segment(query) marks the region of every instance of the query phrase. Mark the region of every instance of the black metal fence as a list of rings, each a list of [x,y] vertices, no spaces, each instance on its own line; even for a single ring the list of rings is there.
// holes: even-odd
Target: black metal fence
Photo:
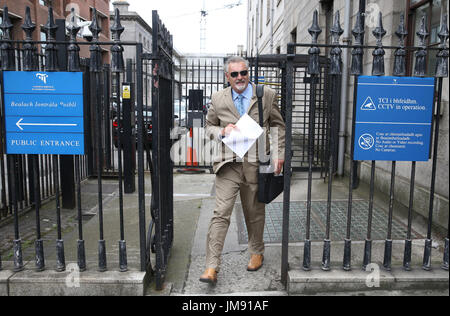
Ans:
[[[224,58],[202,56],[204,57],[185,57],[180,60],[180,64],[176,65],[179,76],[179,80],[175,83],[176,93],[174,104],[174,145],[172,154],[174,159],[174,167],[181,172],[196,172],[208,170],[212,170],[212,161],[214,150],[210,141],[206,136],[204,132],[206,114],[210,104],[212,94],[222,89],[226,86],[225,76],[223,68]]]
[[[104,177],[114,175],[118,180],[119,232],[118,271],[128,271],[126,245],[126,234],[124,222],[124,193],[131,193],[135,191],[134,186],[136,164],[138,173],[139,229],[140,269],[145,272],[150,265],[146,234],[144,178],[144,111],[143,107],[142,44],[131,42],[121,42],[120,37],[124,30],[117,10],[111,30],[113,37],[112,42],[99,42],[99,35],[102,31],[99,25],[95,8],[93,10],[93,21],[89,28],[93,36],[91,42],[77,42],[77,35],[80,30],[73,10],[69,21],[60,20],[55,23],[52,6],[48,8],[48,23],[43,27],[47,34],[47,41],[33,41],[32,36],[37,26],[31,20],[30,9],[26,8],[23,29],[26,35],[25,41],[11,39],[11,31],[13,26],[8,17],[8,8],[4,7],[1,28],[3,34],[0,45],[2,79],[4,71],[37,71],[54,72],[63,71],[83,73],[84,111],[86,154],[82,156],[48,155],[26,155],[6,154],[4,115],[2,106],[2,117],[0,165],[1,175],[1,218],[8,216],[13,217],[14,227],[14,271],[23,270],[22,246],[19,214],[21,210],[34,209],[36,218],[35,265],[39,272],[46,268],[42,237],[40,212],[44,201],[53,198],[55,203],[57,227],[56,254],[56,271],[65,271],[65,259],[61,220],[61,198],[64,205],[66,196],[74,202],[72,206],[69,200],[67,208],[77,209],[78,231],[77,259],[80,271],[86,270],[86,255],[83,230],[82,197],[81,186],[84,179],[91,178],[97,180],[99,229],[98,252],[98,271],[108,270],[106,251],[105,232],[102,191]],[[136,48],[135,87],[137,92],[134,98],[123,93],[122,89],[130,88],[129,78],[125,77],[126,66],[123,59],[123,46],[131,46]],[[111,48],[111,65],[103,65],[102,46]],[[89,45],[90,59],[80,59],[80,45]],[[115,105],[109,100],[113,91],[115,96]],[[67,30],[69,39],[65,40]],[[5,100],[2,95],[2,104]]]
[[[205,118],[211,101],[211,95],[227,86],[224,70],[224,64],[226,57],[220,59],[206,56],[184,58],[178,67],[179,79],[175,84],[179,91],[174,101],[174,134],[175,146],[173,147],[174,167],[180,169],[179,172],[195,172],[204,169],[212,169],[212,160],[215,148],[204,133]],[[308,171],[309,104],[310,94],[309,85],[311,78],[307,72],[308,55],[297,55],[294,61],[295,68],[294,75],[293,125],[292,136],[294,140],[292,164],[292,171]],[[330,136],[336,137],[337,133],[331,132],[328,124],[329,110],[329,100],[324,97],[328,95],[329,75],[328,76],[329,59],[320,57],[320,76],[316,79],[318,83],[316,93],[317,98],[316,115],[317,119],[314,126],[314,151],[313,170],[320,172],[321,178],[327,174],[329,161],[326,159]],[[285,103],[286,55],[261,55],[256,58],[249,58],[251,81],[255,83],[263,84],[276,90],[279,100],[279,105],[283,113],[286,107]]]
[[[328,171],[328,151],[331,137],[337,137],[336,126],[329,126],[329,120],[331,107],[329,105],[330,99],[325,96],[331,96],[328,89],[330,89],[329,62],[328,58],[320,57],[319,61],[320,73],[315,79],[317,84],[317,89],[315,90],[316,106],[314,109],[315,121],[312,126],[314,133],[309,134],[310,124],[310,94],[311,92],[309,88],[312,78],[307,72],[308,62],[308,55],[296,55],[293,61],[294,68],[293,73],[292,102],[292,152],[291,169],[295,172],[307,171],[309,167],[308,153],[309,143],[309,137],[313,137],[313,170],[320,173],[321,178],[325,177]],[[279,106],[284,118],[286,109],[286,55],[261,55],[256,58],[250,58],[252,82],[265,85],[270,87],[276,91],[279,99]]]
[[[151,269],[156,277],[156,288],[161,291],[165,279],[167,267],[174,236],[173,197],[173,163],[171,159],[171,148],[173,141],[172,131],[174,126],[173,113],[174,82],[173,47],[173,38],[160,19],[157,11],[152,11],[152,23],[153,38],[151,55],[143,54],[143,58],[151,62],[151,71],[146,71],[152,74],[151,95],[153,133],[151,163],[150,163],[152,183],[151,220],[147,238],[147,248],[148,254],[155,254]],[[144,189],[144,178],[139,173],[139,190]],[[143,152],[143,144],[138,138],[138,151]],[[138,86],[137,91],[141,99],[143,88]],[[139,168],[143,169],[144,160],[142,156]],[[138,75],[142,75],[142,70],[138,69]]]
[[[336,16],[334,25],[331,30],[333,40],[331,45],[318,45],[318,38],[321,32],[318,22],[318,12],[316,11],[313,18],[313,24],[308,30],[312,37],[312,44],[288,44],[288,52],[286,66],[286,161],[285,170],[289,170],[293,162],[290,154],[295,141],[290,131],[294,130],[295,71],[295,47],[309,47],[309,54],[307,72],[311,79],[309,85],[310,92],[309,97],[310,110],[309,115],[309,126],[315,126],[317,119],[316,110],[320,101],[317,98],[318,83],[316,79],[321,75],[319,58],[322,48],[330,48],[330,66],[329,70],[330,80],[328,94],[324,98],[329,99],[329,116],[324,119],[328,125],[334,126],[337,118],[334,114],[339,106],[339,98],[335,97],[339,90],[343,67],[341,55],[344,48],[352,50],[351,72],[357,84],[359,76],[363,75],[363,58],[365,51],[373,50],[373,76],[386,76],[384,58],[386,49],[395,51],[394,76],[403,77],[407,75],[406,68],[407,51],[415,52],[416,59],[414,77],[426,77],[425,59],[431,50],[437,51],[437,63],[435,71],[436,87],[435,113],[440,113],[444,78],[448,77],[448,59],[449,53],[447,45],[448,35],[447,16],[443,17],[438,36],[441,42],[439,48],[426,47],[426,39],[429,35],[424,18],[420,30],[417,34],[421,40],[419,47],[405,47],[405,40],[407,33],[403,16],[396,34],[400,42],[400,46],[390,47],[383,46],[382,40],[386,33],[380,12],[378,25],[372,32],[377,41],[377,46],[364,46],[365,27],[362,15],[358,15],[353,32],[355,44],[340,45],[340,37],[343,33],[340,24],[339,12]],[[440,117],[434,116],[434,127],[431,180],[427,235],[424,248],[423,270],[431,270],[432,230],[437,158],[437,151],[439,143]],[[332,188],[334,164],[337,145],[335,139],[331,136],[328,153],[329,165],[327,216],[323,251],[322,270],[330,270],[331,241],[330,239]],[[302,267],[306,271],[311,270],[311,189],[312,185],[314,128],[309,128],[308,164],[309,163],[306,234]],[[282,280],[286,285],[288,268],[290,189],[291,173],[287,172],[285,178],[283,217],[282,262]],[[348,205],[345,244],[343,262],[343,269],[347,271],[352,269],[351,255],[352,245],[351,236],[354,178],[354,169],[350,167]],[[388,271],[392,268],[392,225],[394,206],[394,197],[396,162],[392,162],[388,224],[383,265]],[[372,224],[376,162],[372,161],[367,235],[362,266],[366,267],[371,262],[372,252]],[[407,234],[405,238],[404,269],[411,270],[411,234],[413,211],[416,162],[411,162],[410,199]],[[442,268],[448,271],[448,246],[449,240],[447,235]],[[355,133],[356,94],[357,88],[356,83],[354,87],[353,126],[352,137]],[[351,163],[353,163],[355,144],[351,137]]]

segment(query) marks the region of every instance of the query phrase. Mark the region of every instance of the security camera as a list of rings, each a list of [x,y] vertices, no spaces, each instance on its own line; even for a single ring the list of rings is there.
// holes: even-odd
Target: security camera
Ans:
[[[80,34],[83,38],[89,42],[91,42],[93,38],[93,35],[89,28],[92,22],[90,21],[82,21],[84,22],[79,22],[78,24],[81,28]]]

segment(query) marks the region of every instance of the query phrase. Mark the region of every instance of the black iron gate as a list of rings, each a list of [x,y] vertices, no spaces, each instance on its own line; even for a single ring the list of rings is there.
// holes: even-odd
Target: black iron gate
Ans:
[[[213,149],[210,142],[205,136],[204,131],[205,117],[210,104],[211,95],[227,86],[224,70],[225,57],[220,59],[198,56],[187,58],[182,61],[178,68],[180,74],[179,87],[179,95],[174,99],[175,133],[176,142],[173,149],[174,167],[181,168],[180,172],[198,171],[202,169],[212,169]],[[294,61],[294,92],[293,125],[292,136],[294,140],[292,167],[293,171],[308,171],[309,118],[310,110],[309,100],[311,76],[307,73],[308,55],[297,55]],[[337,133],[331,130],[337,127],[328,125],[329,117],[329,100],[323,97],[329,95],[329,77],[328,72],[329,62],[328,58],[320,58],[320,75],[316,78],[317,82],[317,106],[315,110],[313,170],[321,173],[319,177],[323,177],[327,174],[328,168],[327,151],[329,147],[329,137],[337,137]],[[262,55],[257,58],[249,58],[251,77],[252,82],[266,85],[277,91],[280,109],[284,115],[286,105],[285,103],[286,55]]]
[[[212,170],[212,160],[214,151],[214,147],[205,134],[205,120],[208,109],[210,105],[212,94],[223,89],[226,85],[225,76],[223,68],[225,58],[201,56],[187,56],[180,59],[180,64],[176,66],[179,73],[179,80],[177,83],[177,91],[174,103],[174,123],[175,127],[173,137],[175,141],[172,154],[174,159],[174,166],[180,172],[199,172],[207,170]]]
[[[139,223],[138,236],[139,244],[134,246],[140,250],[140,262],[137,263],[141,271],[147,271],[150,264],[146,241],[145,194],[144,150],[149,148],[144,143],[145,136],[143,97],[142,44],[133,42],[121,42],[120,37],[124,29],[120,22],[119,10],[116,10],[114,22],[111,27],[113,42],[99,42],[100,29],[96,9],[93,9],[93,20],[89,28],[93,36],[91,42],[77,42],[77,35],[80,30],[74,9],[69,21],[61,20],[55,22],[51,5],[48,9],[48,23],[43,27],[47,34],[47,41],[32,41],[32,35],[36,28],[32,21],[29,8],[26,8],[23,29],[27,37],[23,42],[11,38],[12,24],[9,19],[7,7],[3,8],[3,18],[0,27],[3,33],[0,44],[2,80],[4,71],[40,71],[48,73],[63,71],[83,73],[84,95],[84,117],[86,152],[84,156],[46,155],[18,155],[5,153],[4,97],[2,94],[1,167],[2,217],[11,215],[14,226],[13,256],[15,272],[24,269],[19,214],[20,210],[34,210],[36,218],[35,233],[35,264],[38,271],[46,269],[41,227],[41,208],[46,199],[54,198],[57,224],[56,257],[56,271],[64,271],[66,267],[66,260],[61,219],[61,195],[63,203],[66,193],[75,200],[74,204],[65,208],[76,208],[78,222],[77,263],[80,271],[87,270],[83,225],[82,194],[81,190],[84,179],[91,178],[97,180],[98,200],[99,237],[98,244],[98,271],[108,270],[105,236],[106,227],[104,219],[102,192],[105,176],[114,175],[118,186],[119,237],[118,248],[118,271],[128,271],[128,264],[126,246],[126,234],[124,222],[124,193],[134,193],[133,185],[128,186],[129,182],[134,182],[135,172],[132,164],[137,165],[138,183],[138,219]],[[135,82],[131,85],[131,76],[124,77],[126,68],[123,58],[123,46],[134,47],[136,52]],[[111,66],[103,64],[102,46],[111,48]],[[79,59],[80,45],[89,45],[90,59]],[[115,96],[115,105],[109,104],[111,89]],[[137,93],[124,93],[132,86]],[[124,167],[124,161],[131,164],[130,168]],[[0,271],[3,265],[0,257]],[[137,143],[137,152],[133,149]]]
[[[308,153],[309,137],[313,137],[313,170],[320,173],[320,177],[326,176],[328,169],[328,150],[330,142],[330,137],[336,137],[336,125],[330,125],[330,109],[329,105],[330,99],[325,96],[330,96],[329,89],[329,60],[323,56],[319,60],[320,74],[314,78],[307,72],[308,62],[308,55],[295,55],[293,62],[293,81],[292,94],[293,100],[292,107],[292,156],[291,167],[294,172],[307,171],[309,167]],[[286,55],[261,55],[256,58],[250,58],[252,82],[265,85],[270,87],[276,91],[279,99],[279,104],[283,117],[285,117],[286,107]],[[311,92],[309,88],[311,81],[315,79],[317,88],[315,92],[316,98],[316,104],[314,116],[314,124],[310,125],[310,116],[311,112],[310,97]],[[309,130],[312,125],[314,133],[310,134]]]
[[[152,55],[142,55],[146,59],[153,62],[145,67],[151,66],[152,82],[152,117],[153,131],[151,171],[152,187],[151,214],[152,218],[148,232],[147,247],[150,257],[150,252],[155,254],[154,263],[151,268],[156,275],[156,290],[162,290],[171,249],[174,236],[173,217],[173,163],[171,157],[171,149],[173,141],[172,131],[174,126],[173,113],[173,95],[174,81],[173,52],[173,40],[171,35],[159,18],[157,11],[152,11],[153,33]]]

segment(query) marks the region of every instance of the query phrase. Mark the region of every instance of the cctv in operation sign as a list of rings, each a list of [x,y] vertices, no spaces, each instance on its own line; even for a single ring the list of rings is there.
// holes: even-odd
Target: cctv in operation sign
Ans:
[[[357,91],[355,127],[355,143],[354,160],[361,161],[367,160],[384,161],[429,161],[430,153],[432,130],[432,123],[435,88],[435,78],[385,77],[361,76],[358,80]]]
[[[6,134],[6,148],[7,154],[45,154],[68,155],[84,155],[85,151],[84,132],[83,89],[82,72],[26,72],[4,71],[3,76],[4,123]]]

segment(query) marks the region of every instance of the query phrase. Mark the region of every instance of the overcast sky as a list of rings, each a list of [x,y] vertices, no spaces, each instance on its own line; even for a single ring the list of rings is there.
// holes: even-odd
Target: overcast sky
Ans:
[[[152,10],[158,10],[161,19],[173,36],[175,48],[182,53],[200,53],[200,21],[201,17],[200,12],[203,7],[203,0],[127,0],[130,4],[129,10],[137,12],[142,17],[151,25]],[[238,3],[240,0],[206,0],[206,11],[208,11],[207,21],[206,46],[206,52],[221,54],[237,52],[237,45],[243,45],[246,49],[247,35],[247,0],[241,0],[242,5],[231,9],[223,9],[226,5]]]

